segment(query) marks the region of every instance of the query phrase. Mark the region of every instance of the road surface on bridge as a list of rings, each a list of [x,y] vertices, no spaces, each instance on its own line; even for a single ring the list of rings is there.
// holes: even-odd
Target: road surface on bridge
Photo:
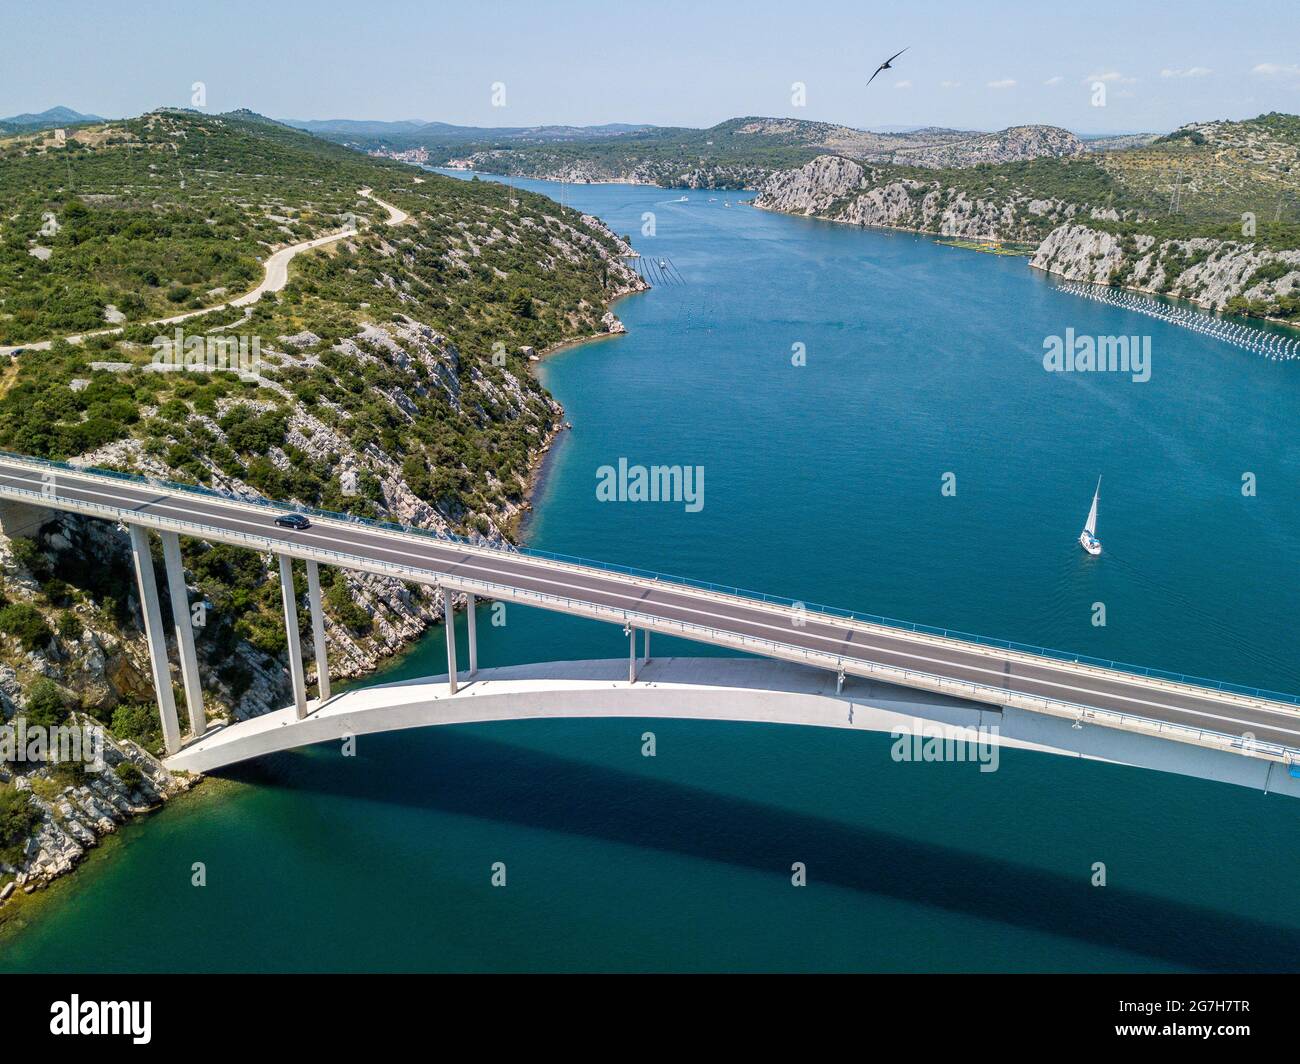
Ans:
[[[313,517],[310,530],[296,531],[275,526],[276,508],[155,483],[57,469],[0,457],[0,498],[180,531],[184,534],[375,572],[398,570],[396,576],[618,622],[620,613],[629,625],[770,656],[843,669],[848,676],[870,676],[996,704],[1026,705],[1024,700],[1048,700],[1045,711],[1060,714],[1080,706],[1166,725],[1300,750],[1300,708],[1292,704],[1126,672],[805,610],[674,582],[431,537],[338,518]],[[973,686],[962,693],[926,678]],[[32,497],[46,486],[42,470],[55,474],[45,496]]]

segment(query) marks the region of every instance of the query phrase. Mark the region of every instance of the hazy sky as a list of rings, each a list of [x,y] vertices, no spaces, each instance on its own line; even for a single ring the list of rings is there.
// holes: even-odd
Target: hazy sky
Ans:
[[[342,2],[335,0],[211,0],[207,2],[4,2],[5,55],[0,70],[0,116],[59,104],[116,118],[162,105],[190,105],[193,82],[204,82],[208,111],[248,107],[273,117],[419,119],[478,125],[591,124],[615,121],[702,126],[742,115],[786,115],[855,125],[929,124],[988,129],[1041,121],[1085,132],[1163,130],[1190,120],[1245,117],[1272,110],[1300,112],[1300,14],[1293,0],[1255,0],[1251,4],[1096,0],[969,3],[853,0],[653,0],[457,0]],[[877,63],[907,45],[911,49],[868,88],[864,84]],[[806,84],[806,107],[791,104],[794,82]],[[1106,106],[1091,105],[1096,81],[1106,84]],[[493,83],[505,84],[505,107],[492,106]]]

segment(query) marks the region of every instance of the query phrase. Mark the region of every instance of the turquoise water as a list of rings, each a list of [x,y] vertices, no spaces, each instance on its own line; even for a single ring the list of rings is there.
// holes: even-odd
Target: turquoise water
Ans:
[[[1300,967],[1298,803],[1208,782],[1011,751],[991,775],[967,765],[893,764],[887,737],[774,726],[586,720],[454,727],[361,738],[355,760],[329,746],[277,756],[240,769],[222,800],[187,801],[124,833],[124,845],[80,873],[28,929],[0,941],[0,968],[71,970],[1138,970]],[[971,254],[906,234],[864,231],[767,214],[693,192],[686,204],[660,189],[527,183],[606,219],[648,254],[670,258],[686,280],[618,304],[630,334],[566,351],[540,366],[572,422],[548,466],[529,537],[534,546],[939,625],[1285,691],[1300,691],[1292,627],[1300,605],[1295,569],[1299,536],[1296,370],[1163,323],[1061,293],[1020,259]],[[621,630],[510,606],[504,628],[479,620],[482,665],[625,654]],[[1047,374],[1041,364],[1044,336],[1075,333],[1151,335],[1152,379]],[[595,469],[618,461],[704,466],[705,506],[597,503]],[[1097,476],[1104,475],[1099,531],[1107,553],[1089,560],[1075,543]],[[442,634],[433,633],[387,679],[444,671]],[[712,651],[659,639],[655,653]],[[657,733],[657,758],[639,755],[645,729]],[[809,886],[790,886],[793,861],[807,864]],[[506,862],[508,886],[489,886],[494,861]],[[1089,886],[1093,862],[1106,863],[1108,886]],[[194,861],[206,863],[207,887],[189,885]],[[644,211],[656,213],[656,236],[639,237]],[[1242,497],[1242,473],[1256,474],[1258,495]],[[806,345],[807,366],[790,365],[794,343]],[[1092,625],[1094,602],[1106,603],[1106,627]],[[956,496],[939,492],[946,472],[956,474]]]

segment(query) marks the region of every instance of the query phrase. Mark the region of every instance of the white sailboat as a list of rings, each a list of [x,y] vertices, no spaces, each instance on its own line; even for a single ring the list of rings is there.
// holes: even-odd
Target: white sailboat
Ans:
[[[1102,546],[1096,535],[1096,526],[1100,485],[1100,476],[1084,528],[1080,534],[1079,540],[1080,544],[1085,551],[1093,556],[1100,555],[1102,551]]]

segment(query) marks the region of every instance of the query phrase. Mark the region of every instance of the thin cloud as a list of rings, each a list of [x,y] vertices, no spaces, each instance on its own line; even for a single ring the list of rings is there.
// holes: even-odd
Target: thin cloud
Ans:
[[[1162,69],[1159,75],[1163,78],[1198,78],[1207,76],[1212,73],[1211,69],[1200,66],[1195,66],[1185,69]]]
[[[1300,65],[1289,64],[1263,63],[1257,65],[1252,69],[1252,73],[1272,77],[1300,77]]]
[[[911,89],[913,83],[909,80],[901,80],[894,84],[894,89]]]
[[[1059,75],[1051,77],[1044,81],[1043,85],[1050,86],[1061,84],[1065,79]]]
[[[1088,83],[1097,82],[1109,82],[1123,84],[1130,84],[1135,83],[1137,79],[1132,77],[1128,77],[1117,71],[1109,71],[1090,75],[1083,80]]]
[[[953,89],[961,86],[961,82],[946,80],[940,82],[939,86],[944,89]]]
[[[987,87],[991,89],[1008,89],[1016,86],[1017,82],[1013,79],[1008,78],[987,82]]]

